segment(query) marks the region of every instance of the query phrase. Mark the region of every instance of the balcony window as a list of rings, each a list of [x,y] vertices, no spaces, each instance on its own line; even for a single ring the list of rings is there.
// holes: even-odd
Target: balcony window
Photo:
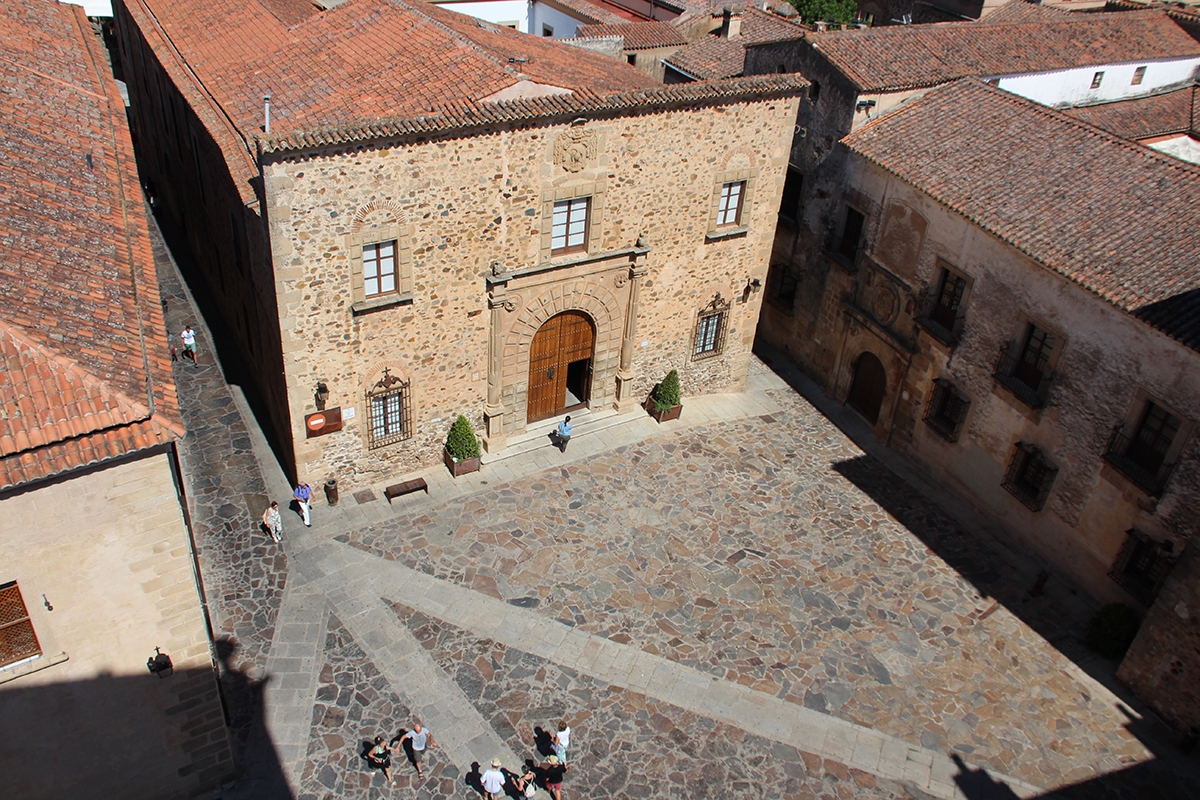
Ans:
[[[1108,575],[1140,602],[1147,606],[1153,603],[1177,558],[1172,541],[1157,542],[1141,531],[1130,529]]]
[[[1161,494],[1174,467],[1167,457],[1181,429],[1181,420],[1153,401],[1147,400],[1145,407],[1132,430],[1120,425],[1115,428],[1109,442],[1105,459],[1152,496]]]
[[[1013,342],[1008,343],[1001,350],[994,377],[1022,401],[1033,408],[1040,408],[1045,404],[1054,375],[1052,367],[1056,353],[1062,346],[1058,337],[1034,324],[1030,323],[1019,348],[1015,348]]]
[[[945,344],[953,346],[960,340],[965,322],[965,298],[970,282],[967,277],[947,267],[942,267],[936,288],[922,293],[921,302],[921,311],[917,320],[930,334]]]

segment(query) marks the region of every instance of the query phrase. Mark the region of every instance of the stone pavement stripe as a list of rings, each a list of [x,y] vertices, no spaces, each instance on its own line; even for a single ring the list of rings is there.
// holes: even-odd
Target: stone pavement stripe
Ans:
[[[328,610],[323,590],[316,584],[290,585],[284,594],[270,656],[267,661],[267,672],[272,678],[265,686],[265,722],[288,780],[294,791],[299,788],[312,722],[312,711],[317,689],[328,622]]]
[[[878,767],[884,744],[895,741],[905,746],[909,757],[903,777],[937,798],[954,798],[957,791],[952,777],[958,769],[947,756],[903,743],[887,735],[726,681],[711,681],[711,676],[609,639],[591,635],[460,586],[347,547],[341,553],[346,575],[357,576],[344,585],[348,590],[365,585],[387,586],[385,597],[483,636],[530,653],[535,651],[540,640],[562,630],[562,641],[549,659],[613,685],[637,690],[761,735],[887,778]],[[622,663],[619,656],[585,665],[580,659],[589,649],[624,651],[633,655],[631,671],[594,666],[599,663]],[[442,705],[470,704],[453,683],[438,676],[435,692]],[[1020,797],[1033,797],[1043,790],[1004,775],[990,773],[993,778],[1009,785]],[[479,625],[480,613],[453,614],[455,610],[485,606],[503,616],[499,625]],[[394,622],[388,635],[393,641],[410,634]],[[790,730],[777,722],[785,716],[794,720]],[[360,603],[373,603],[372,591]],[[351,617],[337,609],[344,620]],[[691,673],[685,683],[680,676]],[[382,625],[388,621],[372,619]]]
[[[434,733],[440,756],[464,771],[473,762],[498,757],[510,764],[521,763],[506,744],[480,715],[461,690],[439,667],[428,653],[387,608],[370,580],[348,578],[339,571],[322,578],[319,582],[339,619],[387,680],[393,690]],[[371,572],[363,571],[359,576],[369,576]]]

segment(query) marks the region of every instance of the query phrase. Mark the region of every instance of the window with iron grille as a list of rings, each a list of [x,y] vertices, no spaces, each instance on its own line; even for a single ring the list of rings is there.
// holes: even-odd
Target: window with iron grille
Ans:
[[[1037,408],[1045,404],[1053,376],[1051,364],[1053,354],[1060,345],[1058,337],[1032,323],[1027,326],[1026,334],[1019,351],[1014,351],[1011,343],[1002,348],[994,376],[1021,400],[1032,407]]]
[[[0,667],[5,666],[41,655],[41,648],[17,582],[14,581],[0,585]]]
[[[551,234],[551,255],[559,255],[585,251],[587,244],[590,204],[590,197],[585,197],[554,202]]]
[[[744,181],[723,183],[718,204],[717,226],[735,226],[740,224],[742,201],[745,185]]]
[[[396,292],[396,240],[383,242],[364,244],[362,250],[362,266],[365,297],[370,298]]]
[[[1141,531],[1130,529],[1108,575],[1140,602],[1147,606],[1153,603],[1177,558],[1173,545],[1170,541],[1157,542]]]
[[[1002,485],[1008,491],[1029,508],[1034,511],[1039,511],[1043,508],[1051,490],[1058,472],[1058,467],[1049,461],[1041,449],[1034,445],[1022,442],[1016,445],[1015,451]]]
[[[412,437],[412,429],[410,391],[410,382],[401,380],[391,375],[389,368],[384,368],[383,377],[367,392],[367,403],[369,410],[368,438],[370,448],[382,447]]]
[[[1110,441],[1105,457],[1107,461],[1148,492],[1158,495],[1163,490],[1174,466],[1165,460],[1181,428],[1181,420],[1153,401],[1147,400],[1136,427],[1132,429],[1131,435],[1121,426],[1117,426]]]
[[[700,360],[720,355],[723,350],[725,335],[730,307],[730,303],[725,301],[718,292],[712,301],[701,310],[698,316],[694,341],[693,360]]]
[[[965,320],[964,297],[969,284],[968,280],[965,276],[943,267],[935,290],[923,294],[921,314],[916,320],[933,335],[945,344],[953,346],[959,341]]]
[[[961,434],[971,403],[970,399],[948,380],[939,379],[934,382],[934,388],[924,420],[932,429],[949,442],[956,442]]]

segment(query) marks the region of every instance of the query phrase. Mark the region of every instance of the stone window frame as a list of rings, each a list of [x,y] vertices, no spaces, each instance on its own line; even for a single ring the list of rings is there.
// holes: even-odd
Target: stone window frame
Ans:
[[[756,168],[741,169],[720,171],[714,174],[705,240],[713,241],[746,234],[749,230],[747,218],[752,208],[757,181],[760,170]],[[722,194],[726,185],[733,183],[743,183],[739,213],[736,224],[718,224],[718,218]]]
[[[1175,467],[1194,430],[1195,424],[1169,404],[1142,388],[1138,388],[1121,422],[1113,427],[1103,458],[1122,475],[1151,496],[1160,497],[1165,491]],[[1171,442],[1164,452],[1160,465],[1152,472],[1145,465],[1127,457],[1129,446],[1140,436],[1146,415],[1152,405],[1156,407],[1177,420],[1178,425]]]
[[[540,263],[584,257],[591,253],[599,252],[604,220],[605,198],[607,186],[605,179],[580,183],[575,183],[565,186],[545,185],[542,192],[541,237],[539,253]],[[551,245],[554,209],[556,202],[589,198],[586,240],[583,250],[553,254]]]
[[[1126,531],[1126,538],[1107,575],[1147,608],[1152,605],[1179,556],[1170,540],[1159,541],[1134,527]]]
[[[1032,409],[1039,409],[1047,404],[1051,387],[1057,376],[1057,366],[1069,340],[1056,328],[1045,324],[1038,319],[1022,314],[1014,337],[1001,346],[998,361],[992,377],[1016,398]],[[1025,362],[1030,338],[1035,328],[1054,338],[1055,343],[1045,351],[1045,358],[1039,369],[1041,376],[1038,386],[1031,386],[1018,375],[1020,365]]]
[[[1016,444],[1001,486],[1033,512],[1042,511],[1052,490],[1060,468],[1050,460],[1043,449],[1031,443],[1021,441]]]
[[[697,311],[690,360],[694,362],[718,357],[723,354],[732,306],[731,302],[722,298],[718,292],[709,303]],[[703,349],[704,343],[711,338],[711,346]]]
[[[413,302],[413,267],[411,245],[415,227],[411,224],[395,224],[375,226],[346,236],[346,245],[349,255],[352,305],[351,310],[356,313]],[[365,285],[363,271],[363,250],[366,245],[385,243],[392,240],[396,241],[396,292],[366,298]]]
[[[965,426],[972,404],[971,398],[949,379],[939,378],[935,382],[923,420],[931,429],[948,442],[953,443],[958,441]]]
[[[32,617],[24,600],[18,582],[14,580],[0,584],[0,668],[8,668],[42,656],[43,649],[32,624]]]
[[[857,271],[859,258],[866,248],[868,231],[872,221],[872,216],[867,203],[846,196],[839,205],[836,218],[825,249],[826,255],[848,273],[852,274]],[[847,222],[851,211],[861,216],[862,220],[853,255],[843,254]]]
[[[936,263],[937,273],[935,283],[931,283],[922,293],[919,314],[915,321],[919,324],[937,340],[952,348],[960,342],[965,322],[966,310],[974,282],[974,277],[938,256]],[[962,287],[953,310],[954,318],[948,327],[943,319],[935,319],[947,284],[951,280],[962,281]]]
[[[802,213],[804,183],[807,175],[797,167],[789,163],[785,173],[785,180],[778,213],[778,220],[784,227],[794,230],[798,229]]]
[[[403,380],[390,374],[390,368],[385,367],[382,372],[382,377],[365,392],[366,408],[366,439],[370,450],[381,448],[412,438],[414,425],[412,417],[411,396],[411,380]],[[390,398],[396,398],[397,412],[399,416],[398,430],[386,431],[381,435],[376,434],[376,401],[383,400],[386,419],[386,411]]]

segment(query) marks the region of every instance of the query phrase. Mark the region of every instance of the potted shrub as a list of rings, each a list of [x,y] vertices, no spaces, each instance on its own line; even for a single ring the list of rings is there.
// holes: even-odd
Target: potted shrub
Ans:
[[[445,464],[454,477],[480,470],[481,447],[472,427],[466,416],[459,414],[450,430],[445,443],[444,454]]]
[[[646,411],[660,423],[679,418],[682,411],[680,382],[677,370],[672,369],[667,375],[662,382],[655,386],[645,405]]]

